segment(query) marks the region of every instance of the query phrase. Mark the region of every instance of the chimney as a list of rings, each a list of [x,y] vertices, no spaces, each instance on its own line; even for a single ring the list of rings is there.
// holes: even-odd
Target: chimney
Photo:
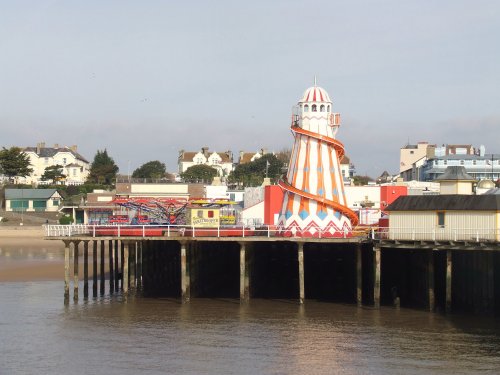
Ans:
[[[70,148],[72,151],[76,153],[77,151],[77,145],[72,145]]]
[[[57,144],[54,144],[54,148],[57,149],[59,148],[59,144],[55,143]]]
[[[185,152],[183,149],[179,151],[179,157],[178,155],[179,160],[182,160],[184,157],[184,152]]]
[[[232,151],[228,150],[227,152],[226,150],[226,154],[232,163],[233,160],[233,156]]]
[[[40,155],[41,150],[42,146],[42,143],[37,143],[36,150],[36,154],[39,155]]]
[[[242,159],[244,154],[244,151],[239,151],[239,161],[240,163]]]
[[[206,158],[207,156],[208,158],[208,151],[209,147],[205,146],[206,147],[202,147],[202,152]]]

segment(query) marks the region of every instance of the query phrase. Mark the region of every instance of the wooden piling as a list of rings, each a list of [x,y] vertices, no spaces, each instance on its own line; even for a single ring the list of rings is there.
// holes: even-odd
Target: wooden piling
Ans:
[[[114,273],[115,279],[115,291],[118,291],[119,289],[119,280],[120,276],[119,265],[119,255],[118,257],[119,242],[120,241],[116,240],[114,242],[114,265],[115,275]]]
[[[70,276],[70,241],[64,241],[65,247],[65,269],[64,290],[64,297],[65,303],[69,303],[69,298]]]
[[[361,244],[358,244],[356,248],[356,296],[357,306],[360,307],[362,306],[362,251]]]
[[[74,282],[74,301],[77,302],[79,297],[78,295],[79,289],[78,291],[79,285],[79,241],[75,241],[73,242],[74,254],[74,266],[73,273],[74,279],[73,284]]]
[[[122,289],[123,291],[124,277],[124,253],[125,245],[123,241],[121,241],[121,248],[120,252],[121,258],[120,262],[121,276],[121,281]],[[128,255],[127,256],[128,258]]]
[[[240,303],[249,303],[249,266],[248,257],[246,249],[246,244],[243,242],[239,242],[240,250]]]
[[[93,239],[93,298],[97,297],[98,284],[97,273],[97,241]]]
[[[136,286],[138,290],[142,290],[142,266],[143,262],[142,261],[143,245],[143,241],[139,241],[137,244],[136,268],[136,277],[137,283],[136,281]]]
[[[180,255],[181,259],[181,297],[182,303],[187,303],[190,299],[190,278],[188,264],[187,259],[186,242],[182,240],[181,245]]]
[[[380,309],[380,303],[381,273],[381,250],[380,248],[374,247],[375,256],[374,257],[374,307],[378,309],[379,307]]]
[[[428,304],[429,310],[430,312],[434,312],[435,306],[435,286],[434,257],[434,253],[431,249],[428,253],[428,267],[427,265],[428,271]]]
[[[305,292],[304,265],[304,243],[302,242],[298,242],[298,261],[299,283],[299,304],[304,304],[305,298]]]
[[[123,253],[122,264],[123,270],[122,283],[122,287],[123,293],[126,297],[127,296],[129,288],[129,242],[127,241],[122,241],[122,245],[123,245],[122,249]]]
[[[104,296],[105,290],[105,241],[101,239],[100,250],[100,294]]]
[[[137,241],[134,241],[129,249],[129,289],[131,292],[135,292],[136,286],[136,263],[137,245]]]
[[[84,242],[83,240],[84,248],[84,300],[88,299],[88,244],[89,240],[85,240]]]
[[[446,308],[445,306],[446,313],[450,313],[452,308],[452,251],[447,249],[446,256]]]
[[[110,293],[111,295],[114,291],[114,273],[113,254],[113,240],[109,240],[108,242],[109,262],[109,285]]]

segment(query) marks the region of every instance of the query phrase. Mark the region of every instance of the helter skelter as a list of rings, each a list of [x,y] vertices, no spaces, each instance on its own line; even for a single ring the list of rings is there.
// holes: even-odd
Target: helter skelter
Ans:
[[[316,86],[316,81],[314,86],[307,89],[302,98],[293,109],[291,129],[295,139],[286,178],[278,183],[284,191],[284,198],[278,222],[278,231],[285,236],[320,237],[343,237],[352,235],[352,228],[358,224],[358,216],[347,207],[339,161],[344,154],[344,145],[334,138],[340,125],[340,114],[332,112],[332,103],[327,92],[323,88]]]

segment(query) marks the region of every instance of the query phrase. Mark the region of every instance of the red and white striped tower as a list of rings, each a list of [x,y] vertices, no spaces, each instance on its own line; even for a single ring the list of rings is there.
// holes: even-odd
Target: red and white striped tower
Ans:
[[[279,183],[284,190],[284,199],[277,227],[284,236],[321,237],[342,237],[351,235],[353,226],[357,225],[358,219],[356,214],[347,207],[339,161],[344,154],[344,145],[334,138],[340,125],[340,115],[332,112],[332,103],[327,92],[316,84],[312,87],[308,88],[293,111],[291,129],[295,139],[286,178]]]

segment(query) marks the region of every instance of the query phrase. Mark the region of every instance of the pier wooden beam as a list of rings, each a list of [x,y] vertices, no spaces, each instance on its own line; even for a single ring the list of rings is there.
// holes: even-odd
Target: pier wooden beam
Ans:
[[[446,313],[450,313],[451,312],[452,304],[452,251],[447,249],[446,254],[446,305],[445,309]]]
[[[93,297],[96,298],[97,296],[98,285],[97,272],[97,240],[92,240],[93,254]]]
[[[374,247],[373,250],[375,254],[374,255],[374,307],[378,309],[379,307],[380,309],[380,299],[381,277],[381,249],[377,247]]]
[[[142,259],[143,245],[143,241],[139,241],[137,244],[136,268],[136,286],[138,290],[142,290],[142,263],[143,265]]]
[[[428,252],[428,266],[427,264],[428,272],[428,304],[429,310],[430,312],[434,312],[435,308],[435,281],[434,258],[434,253],[432,250]]]
[[[240,303],[248,303],[250,298],[249,293],[249,258],[248,256],[245,242],[239,242],[240,250]]]
[[[109,262],[109,285],[110,293],[111,295],[114,291],[114,272],[113,253],[113,240],[109,240],[108,242]]]
[[[64,269],[65,273],[64,284],[64,299],[66,305],[69,301],[69,297],[70,277],[70,241],[64,241],[65,247],[65,265]]]
[[[187,258],[186,241],[180,241],[181,247],[180,251],[181,263],[181,297],[182,303],[187,303],[190,299],[190,277],[188,263]]]
[[[124,247],[125,249],[124,241],[121,241],[121,248],[120,253],[121,259],[121,263],[120,267],[121,271],[121,281],[122,289],[123,291],[124,277]]]
[[[73,241],[73,249],[74,257],[73,255],[74,264],[73,275],[74,279],[73,284],[74,282],[74,294],[73,298],[75,302],[77,302],[79,297],[78,295],[79,289],[79,242],[81,241]]]
[[[84,300],[88,299],[88,245],[89,241],[84,239],[83,243],[84,247]]]
[[[120,241],[116,240],[114,242],[114,265],[115,275],[114,273],[115,279],[115,291],[118,291],[119,289],[119,280],[120,276],[119,263],[118,248],[119,250],[119,242]]]
[[[298,247],[298,257],[299,287],[299,304],[304,304],[305,298],[305,288],[304,267],[304,244],[303,242],[299,242],[297,243]]]
[[[362,306],[362,251],[361,244],[357,244],[356,249],[356,296],[357,306],[360,307]]]
[[[122,249],[123,253],[122,262],[123,271],[122,282],[122,288],[124,296],[128,296],[129,284],[129,241],[122,241]]]
[[[105,241],[101,239],[100,250],[100,294],[104,296],[105,290]]]
[[[129,289],[131,292],[135,292],[136,286],[136,265],[137,245],[137,241],[133,241],[129,249]]]

